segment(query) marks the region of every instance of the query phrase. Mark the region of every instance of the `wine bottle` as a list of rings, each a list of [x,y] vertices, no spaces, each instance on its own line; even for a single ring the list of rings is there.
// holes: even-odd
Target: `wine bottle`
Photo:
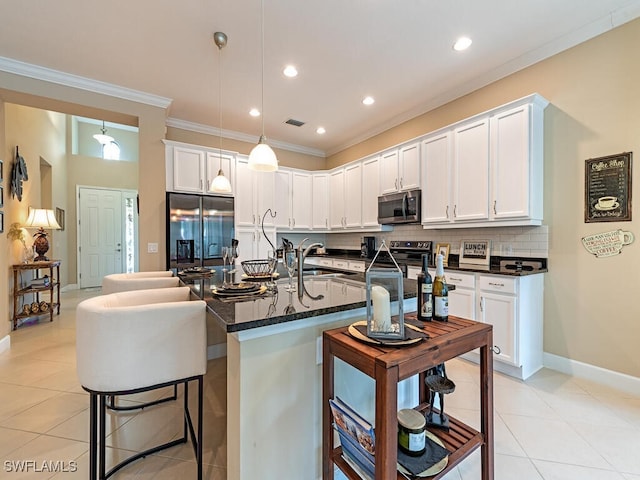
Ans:
[[[434,303],[433,316],[434,320],[444,322],[448,321],[448,290],[444,274],[443,261],[444,263],[443,255],[438,254],[436,258],[436,271],[435,278],[433,282],[433,297]]]
[[[432,278],[428,271],[428,255],[422,255],[422,270],[417,277],[417,317],[419,320],[428,322],[432,321],[433,313],[432,286],[433,288]]]

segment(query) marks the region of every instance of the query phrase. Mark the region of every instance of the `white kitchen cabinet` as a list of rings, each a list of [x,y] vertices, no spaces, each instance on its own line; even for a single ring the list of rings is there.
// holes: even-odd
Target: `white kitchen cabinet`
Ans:
[[[252,227],[236,228],[236,238],[239,242],[238,247],[238,257],[236,260],[236,267],[241,269],[241,261],[259,259],[267,259],[269,251],[271,247],[268,240],[264,236],[260,228]],[[274,227],[265,227],[265,233],[269,236],[269,240],[276,246],[276,233]]]
[[[329,175],[325,173],[312,173],[312,230],[327,230],[329,227]]]
[[[235,191],[235,157],[233,156],[218,152],[206,152],[205,169],[205,193],[207,193],[219,195],[220,193],[209,192],[209,190],[213,181],[217,176],[221,168],[225,176],[229,181],[233,190],[230,193],[221,195],[232,195]]]
[[[414,142],[389,151],[385,152],[380,156],[381,170],[380,188],[381,194],[385,194],[420,188],[420,142]]]
[[[362,180],[362,166],[360,162],[356,162],[345,167],[345,201],[344,205],[345,223],[345,227],[350,228],[362,227],[362,193],[363,189]]]
[[[275,224],[279,229],[294,230],[307,230],[311,229],[312,217],[312,176],[310,173],[294,170],[284,168],[280,168],[275,174],[275,209],[277,213],[275,220]]]
[[[524,218],[541,223],[543,216],[543,111],[548,103],[539,97],[534,97],[532,101],[507,110],[498,112],[491,117],[491,200],[490,211],[491,219],[499,221]]]
[[[166,189],[168,191],[204,194],[227,195],[232,195],[235,187],[235,155],[229,152],[210,149],[210,148],[176,142],[165,141]],[[220,169],[222,158],[222,168],[226,177],[231,181],[232,192],[224,194],[209,192],[210,185]]]
[[[450,209],[451,195],[451,131],[445,131],[430,136],[422,141],[422,216],[422,224],[428,224],[449,223],[452,218],[452,209]]]
[[[330,225],[331,229],[343,229],[345,226],[344,205],[345,199],[345,179],[344,169],[340,168],[331,172],[330,175]]]
[[[237,155],[236,174],[237,193],[235,196],[235,219],[236,227],[255,227],[260,226],[262,219],[269,208],[271,208],[273,212],[277,211],[274,204],[274,173],[254,171],[248,168],[248,157],[243,155]],[[274,219],[267,213],[264,224],[270,226],[274,225]]]
[[[493,324],[494,369],[524,380],[543,367],[543,309],[544,275],[538,274],[516,277],[503,275],[475,274],[477,282],[476,295],[477,295],[478,321]],[[477,355],[470,353],[470,358],[477,361]]]
[[[449,270],[445,270],[445,277],[448,285],[455,285],[455,290],[448,291],[449,299],[449,314],[455,316],[465,318],[472,320],[476,320],[476,287],[475,274]]]
[[[378,227],[378,209],[377,205],[378,201],[380,178],[379,157],[376,156],[362,161],[362,227]]]
[[[362,167],[360,162],[356,162],[330,172],[330,225],[332,229],[360,228],[362,224]]]
[[[455,222],[472,220],[477,221],[488,220],[489,182],[489,116],[461,125],[454,129],[453,136],[454,143],[453,156],[453,217]]]
[[[445,224],[451,228],[491,226],[541,225],[543,216],[543,112],[548,103],[544,98],[534,94],[502,106],[440,130],[422,140],[423,169],[422,174],[422,223],[425,228],[439,228]]]
[[[299,171],[293,171],[291,174],[291,186],[292,184],[291,197],[292,228],[309,230],[312,226],[312,174]]]

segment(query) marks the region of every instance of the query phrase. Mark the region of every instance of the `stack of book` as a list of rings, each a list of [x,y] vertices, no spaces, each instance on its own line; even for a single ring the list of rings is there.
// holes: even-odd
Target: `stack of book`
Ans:
[[[375,477],[375,438],[373,426],[358,414],[350,407],[338,397],[334,399],[329,400],[334,420],[334,426],[339,435],[342,451],[342,455],[345,460],[360,476],[366,480],[373,480]]]

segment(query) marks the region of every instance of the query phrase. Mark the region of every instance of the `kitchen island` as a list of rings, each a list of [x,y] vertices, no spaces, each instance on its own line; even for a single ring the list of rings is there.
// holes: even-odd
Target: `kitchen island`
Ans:
[[[284,291],[288,281],[285,274],[277,281],[277,294],[266,293],[239,300],[220,299],[211,293],[212,286],[221,284],[221,277],[213,275],[207,278],[182,278],[196,294],[207,302],[209,312],[226,332],[227,340],[227,478],[231,480],[246,479],[317,479],[322,477],[322,335],[325,330],[341,327],[366,318],[366,289],[363,275],[326,274],[305,276],[305,294],[300,299],[297,292]],[[336,393],[371,418],[373,414],[374,382],[346,363],[335,361]],[[416,379],[409,379],[398,387],[398,405],[414,406],[418,403]],[[415,281],[405,279],[403,304],[405,311],[415,311]]]

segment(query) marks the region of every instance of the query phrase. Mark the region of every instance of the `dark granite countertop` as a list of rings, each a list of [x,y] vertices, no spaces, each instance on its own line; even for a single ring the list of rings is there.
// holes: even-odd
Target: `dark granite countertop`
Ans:
[[[479,273],[483,273],[512,276],[524,276],[543,273],[548,271],[546,258],[510,257],[492,256],[490,259],[490,265],[488,269],[460,267],[458,263],[458,255],[452,254],[449,258],[449,262],[445,269],[452,270]],[[543,264],[543,268],[535,271],[528,271],[524,270],[520,271],[500,269],[500,261],[505,259],[527,261],[539,261]],[[357,260],[364,261],[367,266],[371,263],[371,259],[361,257],[360,251],[343,249],[328,249],[326,254],[316,256],[318,257],[344,259],[353,261]],[[413,266],[422,267],[422,263],[418,260],[401,261],[408,265]],[[430,264],[434,269],[436,265]],[[317,255],[310,255],[312,257]]]
[[[284,289],[289,283],[287,273],[281,274],[277,282],[277,291],[273,293],[268,291],[262,294],[236,300],[221,298],[212,293],[212,286],[222,285],[222,275],[219,268],[218,271],[208,276],[181,276],[183,283],[190,287],[195,296],[206,301],[209,312],[227,333],[237,332],[254,328],[285,323],[310,317],[335,313],[366,307],[366,294],[365,277],[361,274],[305,275],[305,295],[300,299],[297,292],[288,292]],[[416,285],[414,280],[404,279],[404,299],[416,297]],[[241,281],[241,269],[237,270],[235,281]],[[297,287],[295,277],[293,283]]]

